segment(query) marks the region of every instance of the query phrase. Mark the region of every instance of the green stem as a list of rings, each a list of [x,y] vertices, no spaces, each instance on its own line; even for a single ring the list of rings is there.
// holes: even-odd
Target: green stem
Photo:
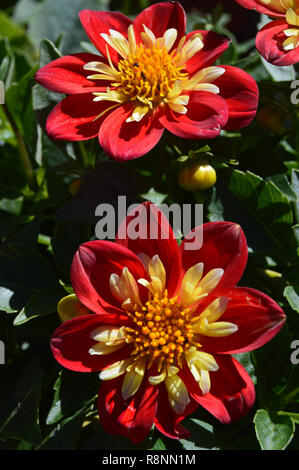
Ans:
[[[29,185],[31,189],[35,189],[36,185],[34,173],[29,156],[24,139],[17,126],[14,119],[9,110],[6,104],[2,104],[2,107],[15,135],[20,155],[21,161],[23,165]]]
[[[284,402],[288,404],[288,403],[292,401],[294,397],[299,394],[299,387],[296,388],[296,389],[284,396]]]

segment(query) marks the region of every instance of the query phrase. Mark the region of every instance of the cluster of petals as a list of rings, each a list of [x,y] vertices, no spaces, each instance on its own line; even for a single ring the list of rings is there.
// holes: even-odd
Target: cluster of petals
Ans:
[[[246,8],[257,11],[269,16],[273,21],[265,25],[258,33],[256,39],[256,47],[260,54],[269,62],[277,66],[286,66],[294,64],[299,61],[299,0],[236,0],[239,4]]]
[[[239,225],[229,222],[211,222],[195,228],[179,246],[165,215],[154,204],[146,202],[129,214],[120,228],[115,242],[97,240],[84,243],[75,254],[71,269],[71,280],[75,295],[60,302],[59,311],[73,317],[60,325],[52,336],[51,347],[55,358],[63,367],[80,372],[100,372],[101,381],[98,399],[98,411],[101,425],[110,433],[126,436],[136,443],[143,441],[154,425],[164,435],[176,439],[187,437],[188,433],[181,424],[182,420],[200,406],[207,410],[222,423],[229,423],[239,419],[248,413],[255,401],[255,390],[252,380],[244,368],[231,354],[255,350],[271,340],[281,329],[285,321],[284,311],[270,297],[254,289],[236,286],[243,274],[247,261],[247,246],[244,234]],[[136,215],[143,212],[146,222],[135,237],[128,236],[130,224],[135,224]],[[201,231],[203,235],[203,246],[199,249],[190,251],[190,240]],[[151,238],[153,223],[157,237]]]
[[[230,40],[226,37],[210,31],[195,31],[185,34],[186,16],[183,7],[177,2],[156,3],[142,11],[133,21],[121,13],[84,10],[80,12],[80,20],[88,36],[101,55],[80,53],[59,58],[40,69],[36,75],[37,82],[49,90],[68,95],[49,114],[46,125],[48,135],[54,140],[81,141],[97,137],[105,153],[118,160],[129,160],[142,156],[152,149],[160,139],[165,129],[179,137],[190,139],[209,139],[217,137],[222,129],[235,130],[248,126],[255,116],[258,102],[258,89],[255,80],[242,70],[233,66],[213,65],[230,44]]]

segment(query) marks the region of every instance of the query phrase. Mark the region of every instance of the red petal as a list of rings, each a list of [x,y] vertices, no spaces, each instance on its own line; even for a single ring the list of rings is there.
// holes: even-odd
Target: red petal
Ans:
[[[110,34],[109,29],[115,30],[127,37],[127,31],[130,24],[132,23],[130,19],[121,13],[115,12],[107,12],[88,10],[84,10],[79,13],[79,15],[81,22],[88,36],[92,42],[105,58],[107,55],[107,46],[112,61],[116,63],[118,62],[118,55],[116,51],[108,45],[101,35],[103,33]]]
[[[250,377],[244,368],[237,360],[230,356],[214,355],[216,361],[219,367],[218,371],[210,373],[211,383],[211,388],[209,393],[203,396],[201,391],[190,372],[189,368],[186,365],[182,373],[182,377],[188,389],[191,396],[202,406],[222,423],[229,423],[240,419],[247,414],[253,405],[255,400],[255,391],[253,383]]]
[[[212,222],[196,228],[187,235],[180,246],[182,257],[183,270],[187,271],[192,266],[200,262],[204,263],[204,274],[215,268],[220,268],[224,269],[224,274],[217,288],[217,294],[220,288],[230,288],[235,286],[239,281],[243,273],[246,266],[248,256],[246,238],[240,226],[230,222]],[[197,233],[197,240],[200,240],[200,231],[203,230],[203,244],[201,248],[196,250],[186,249],[186,243],[191,243],[192,239],[192,234]]]
[[[206,92],[194,92],[190,94],[190,99],[187,108],[188,110],[186,114],[179,114],[174,112],[167,106],[165,114],[160,117],[160,122],[167,130],[180,137],[191,139],[208,139],[217,137],[219,135],[222,128],[226,123],[228,118],[228,110],[225,101],[217,95]]]
[[[166,2],[164,3],[157,3],[143,10],[136,18],[133,23],[137,44],[142,41],[141,38],[140,33],[144,31],[143,25],[150,29],[154,34],[156,38],[162,37],[167,29],[174,28],[178,31],[177,39],[173,47],[176,47],[179,41],[185,32],[186,24],[186,16],[183,7],[177,2]]]
[[[82,303],[93,312],[97,313],[101,313],[103,309],[111,308],[115,311],[119,312],[120,304],[114,297],[111,292],[109,284],[110,275],[114,273],[120,275],[124,267],[127,267],[136,280],[147,277],[145,269],[143,265],[136,255],[126,248],[115,243],[107,241],[92,241],[81,245],[74,257],[71,269],[71,277],[72,285],[77,296]]]
[[[54,92],[69,94],[76,94],[94,91],[99,91],[110,82],[97,81],[97,82],[87,79],[87,76],[92,75],[92,72],[83,69],[83,67],[86,63],[94,61],[101,62],[108,62],[99,56],[91,54],[81,53],[62,57],[53,61],[42,68],[35,74],[35,80],[44,87]],[[101,87],[99,87],[99,83],[101,83]]]
[[[252,10],[256,10],[256,11],[270,16],[275,17],[285,16],[285,13],[278,12],[275,8],[270,6],[269,8],[265,6],[260,4],[261,3],[257,0],[236,0],[240,5],[248,9]]]
[[[116,160],[129,160],[137,158],[147,153],[155,146],[162,136],[164,130],[156,117],[155,119],[150,111],[140,122],[126,122],[126,119],[133,113],[133,108],[131,104],[124,104],[108,115],[101,126],[99,134],[99,141],[104,151],[109,155]]]
[[[231,40],[225,36],[219,34],[211,31],[205,31],[201,30],[199,31],[194,31],[186,35],[186,40],[190,39],[194,35],[200,33],[203,37],[204,47],[191,58],[187,62],[183,68],[191,75],[195,73],[201,69],[209,66],[213,64],[222,53],[229,47]]]
[[[195,400],[191,398],[189,404],[185,409],[183,415],[178,415],[174,412],[169,403],[168,399],[168,395],[164,384],[160,385],[160,387],[157,414],[155,421],[155,425],[158,430],[162,433],[168,437],[175,439],[179,439],[188,438],[191,434],[179,423],[187,416],[191,414],[194,410],[198,408],[198,404]]]
[[[288,37],[282,32],[291,27],[283,20],[276,20],[264,26],[259,32],[256,37],[256,46],[260,54],[269,62],[277,66],[286,66],[294,64],[299,61],[299,47],[289,51],[285,51],[282,46],[282,44]]]
[[[119,228],[116,241],[121,245],[125,246],[136,254],[144,253],[151,258],[158,254],[165,268],[167,277],[167,282],[166,286],[170,295],[174,294],[176,290],[179,281],[181,269],[180,258],[180,254],[177,241],[169,224],[168,220],[161,210],[155,205],[147,201],[146,203],[139,205],[137,209],[132,211],[123,222]],[[129,225],[137,216],[142,223],[137,230],[140,235],[137,239],[133,239],[128,232]]]
[[[243,128],[250,124],[255,117],[258,105],[259,91],[255,80],[248,74],[244,71],[238,68],[229,66],[220,66],[227,71],[213,83],[218,86],[220,90],[220,96],[225,99],[228,107],[229,117],[227,124],[223,127],[227,130],[234,130]]]
[[[198,340],[203,346],[204,350],[221,353],[230,353],[228,354],[247,352],[259,348],[269,341],[280,331],[284,324],[286,319],[284,312],[275,301],[266,295],[254,289],[242,287],[235,288],[221,291],[221,295],[229,298],[228,306],[220,321],[225,321],[233,323],[238,326],[238,331],[226,337],[213,338],[205,336],[201,336]]]
[[[98,327],[104,325],[114,325],[116,326],[129,325],[128,317],[124,315],[110,314],[103,312],[99,315],[90,314],[82,316],[66,321],[57,328],[51,339],[51,347],[54,357],[62,366],[74,371],[85,372],[98,371],[124,358],[130,357],[130,347],[126,346],[111,354],[103,356],[89,354],[88,351],[96,342],[90,338],[91,332]]]
[[[102,382],[99,392],[98,409],[101,424],[109,434],[119,434],[129,438],[135,444],[142,442],[148,434],[154,422],[157,407],[158,387],[151,386],[145,377],[139,389],[134,396],[125,401],[122,399],[121,391],[123,376],[112,380]]]
[[[102,102],[93,102],[94,95],[85,92],[84,94],[72,95],[69,96],[56,105],[47,118],[46,127],[47,132],[50,138],[57,140],[78,141],[86,140],[96,137],[98,134],[100,126],[106,116],[105,115],[98,119],[96,119],[98,115],[115,103],[106,101]]]

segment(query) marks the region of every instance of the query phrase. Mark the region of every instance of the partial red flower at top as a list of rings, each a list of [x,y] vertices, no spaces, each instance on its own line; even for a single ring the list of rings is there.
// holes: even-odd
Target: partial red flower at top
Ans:
[[[82,53],[66,56],[49,63],[36,73],[36,79],[41,85],[53,91],[70,95],[56,106],[48,117],[46,125],[48,135],[55,140],[80,141],[97,137],[105,153],[118,160],[130,160],[144,155],[156,145],[165,129],[180,137],[191,139],[209,139],[217,137],[222,129],[235,130],[247,126],[255,117],[258,101],[258,90],[255,80],[237,67],[212,65],[231,43],[228,38],[209,31],[194,31],[185,35],[186,15],[181,5],[176,2],[166,2],[152,5],[139,14],[133,22],[121,13],[85,10],[80,13],[80,19],[87,34],[101,55]]]
[[[241,227],[229,222],[213,222],[194,229],[179,246],[165,216],[154,204],[146,203],[135,209],[144,222],[137,237],[129,238],[130,226],[136,224],[136,213],[129,214],[119,232],[116,242],[93,241],[82,244],[74,257],[71,269],[71,280],[76,296],[67,297],[59,303],[59,313],[62,318],[76,317],[66,321],[54,332],[51,343],[54,356],[61,365],[71,370],[83,372],[100,372],[101,383],[99,391],[98,408],[100,423],[109,433],[123,435],[138,443],[145,439],[153,425],[166,436],[177,439],[190,435],[179,422],[201,405],[222,423],[229,423],[246,415],[255,401],[255,390],[252,380],[244,368],[231,354],[255,350],[268,342],[280,331],[285,321],[284,312],[270,297],[254,289],[236,286],[242,275],[247,261],[247,243]],[[203,229],[203,246],[195,251],[190,249],[190,238]],[[154,233],[158,235],[154,240],[149,236]]]
[[[246,8],[254,10],[267,15],[271,18],[276,19],[265,25],[258,33],[256,39],[256,47],[259,52],[268,62],[278,66],[287,66],[299,62],[299,0],[236,0],[238,3]]]

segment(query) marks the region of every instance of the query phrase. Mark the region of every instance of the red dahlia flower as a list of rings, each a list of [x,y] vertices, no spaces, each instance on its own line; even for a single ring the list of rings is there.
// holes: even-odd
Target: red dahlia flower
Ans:
[[[117,239],[116,243],[105,241],[93,241],[83,244],[75,255],[71,270],[72,285],[80,302],[92,312],[67,321],[57,328],[51,340],[53,355],[61,365],[75,371],[88,372],[100,371],[101,384],[99,392],[98,407],[100,422],[109,433],[127,436],[135,443],[142,442],[154,424],[166,436],[177,439],[188,436],[188,432],[180,425],[180,421],[201,405],[224,424],[243,417],[253,405],[255,398],[254,384],[245,369],[231,354],[251,351],[266,344],[283,327],[285,315],[279,306],[268,296],[254,289],[235,286],[241,277],[247,261],[246,239],[239,225],[227,222],[213,222],[194,229],[193,234],[203,229],[203,247],[195,252],[186,248],[188,236],[179,247],[167,220],[155,205],[147,203],[138,207],[147,213],[145,220],[158,223],[160,237],[155,240],[149,239],[149,230],[136,239]],[[126,227],[134,220],[130,213],[125,222]],[[63,301],[59,307],[63,311]]]
[[[259,12],[267,15],[272,18],[278,18],[263,27],[256,36],[256,47],[260,54],[269,62],[278,66],[286,66],[294,64],[299,61],[299,0],[237,0],[238,3],[246,8],[255,10]]]
[[[102,55],[82,53],[66,56],[50,63],[37,72],[36,79],[41,85],[53,91],[70,95],[58,104],[48,116],[46,127],[49,136],[57,140],[80,141],[98,136],[100,144],[106,153],[118,160],[128,160],[142,156],[154,147],[161,137],[165,129],[180,137],[191,139],[208,139],[217,137],[222,129],[239,129],[248,125],[255,116],[258,100],[258,89],[255,81],[245,72],[232,66],[211,66],[229,45],[230,39],[210,31],[195,31],[185,35],[186,17],[183,9],[178,2],[156,3],[144,10],[133,22],[121,13],[85,10],[80,13],[81,22],[90,39]]]

